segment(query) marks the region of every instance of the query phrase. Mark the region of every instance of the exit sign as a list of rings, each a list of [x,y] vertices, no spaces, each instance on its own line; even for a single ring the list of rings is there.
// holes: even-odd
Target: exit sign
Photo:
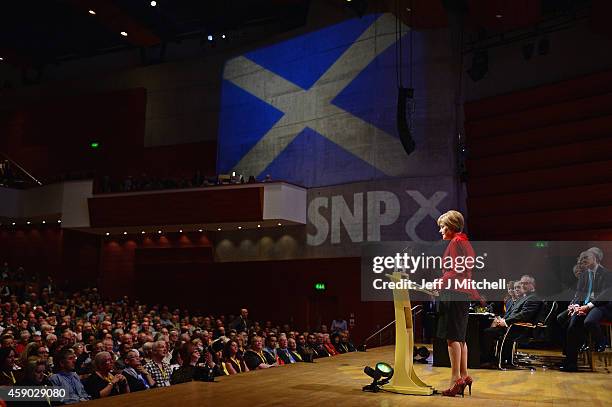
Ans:
[[[319,291],[323,291],[326,290],[326,284],[322,282],[318,282],[314,284],[314,286],[315,290]]]

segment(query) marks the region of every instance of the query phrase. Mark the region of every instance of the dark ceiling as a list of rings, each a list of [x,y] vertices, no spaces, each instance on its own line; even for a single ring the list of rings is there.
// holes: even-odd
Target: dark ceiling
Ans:
[[[90,56],[130,47],[149,47],[196,37],[206,38],[210,34],[257,25],[273,25],[277,31],[292,29],[305,23],[309,0],[156,0],[156,6],[151,6],[151,0],[19,0],[4,2],[0,16],[0,55],[6,63],[19,67],[32,67]],[[120,31],[125,31],[128,35],[123,37]]]

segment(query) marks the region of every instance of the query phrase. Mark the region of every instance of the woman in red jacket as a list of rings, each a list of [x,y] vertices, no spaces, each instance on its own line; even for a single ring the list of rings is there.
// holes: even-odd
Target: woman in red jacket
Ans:
[[[480,297],[474,289],[460,287],[457,282],[472,278],[472,268],[465,265],[465,259],[470,257],[474,259],[475,254],[466,234],[462,233],[464,225],[464,218],[460,212],[452,210],[440,216],[437,222],[443,239],[450,241],[443,255],[444,269],[442,279],[439,304],[440,310],[437,329],[437,337],[447,340],[448,351],[451,364],[451,383],[450,388],[444,391],[442,395],[453,397],[458,394],[463,395],[465,387],[469,385],[470,393],[473,380],[468,374],[467,367],[468,353],[466,338],[470,299],[476,300]],[[473,260],[469,264],[473,265]]]

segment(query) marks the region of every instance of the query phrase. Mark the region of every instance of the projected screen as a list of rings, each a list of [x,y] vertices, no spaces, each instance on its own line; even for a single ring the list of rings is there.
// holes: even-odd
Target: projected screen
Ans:
[[[404,152],[396,131],[396,112],[397,94],[395,18],[390,13],[353,19],[233,58],[226,63],[223,76],[219,137],[218,173],[227,173],[234,170],[247,177],[252,175],[262,180],[268,173],[274,180],[284,180],[311,187],[408,175],[407,164],[411,157]],[[403,48],[410,44],[403,39]]]

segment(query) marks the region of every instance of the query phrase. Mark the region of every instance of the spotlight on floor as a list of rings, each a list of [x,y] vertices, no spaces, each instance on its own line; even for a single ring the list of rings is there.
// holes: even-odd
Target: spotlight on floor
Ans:
[[[380,386],[384,385],[388,383],[392,377],[394,372],[393,368],[388,364],[384,362],[378,362],[374,368],[367,366],[364,369],[364,373],[373,379],[372,383],[362,388],[362,391],[371,392],[376,392],[380,391]]]

